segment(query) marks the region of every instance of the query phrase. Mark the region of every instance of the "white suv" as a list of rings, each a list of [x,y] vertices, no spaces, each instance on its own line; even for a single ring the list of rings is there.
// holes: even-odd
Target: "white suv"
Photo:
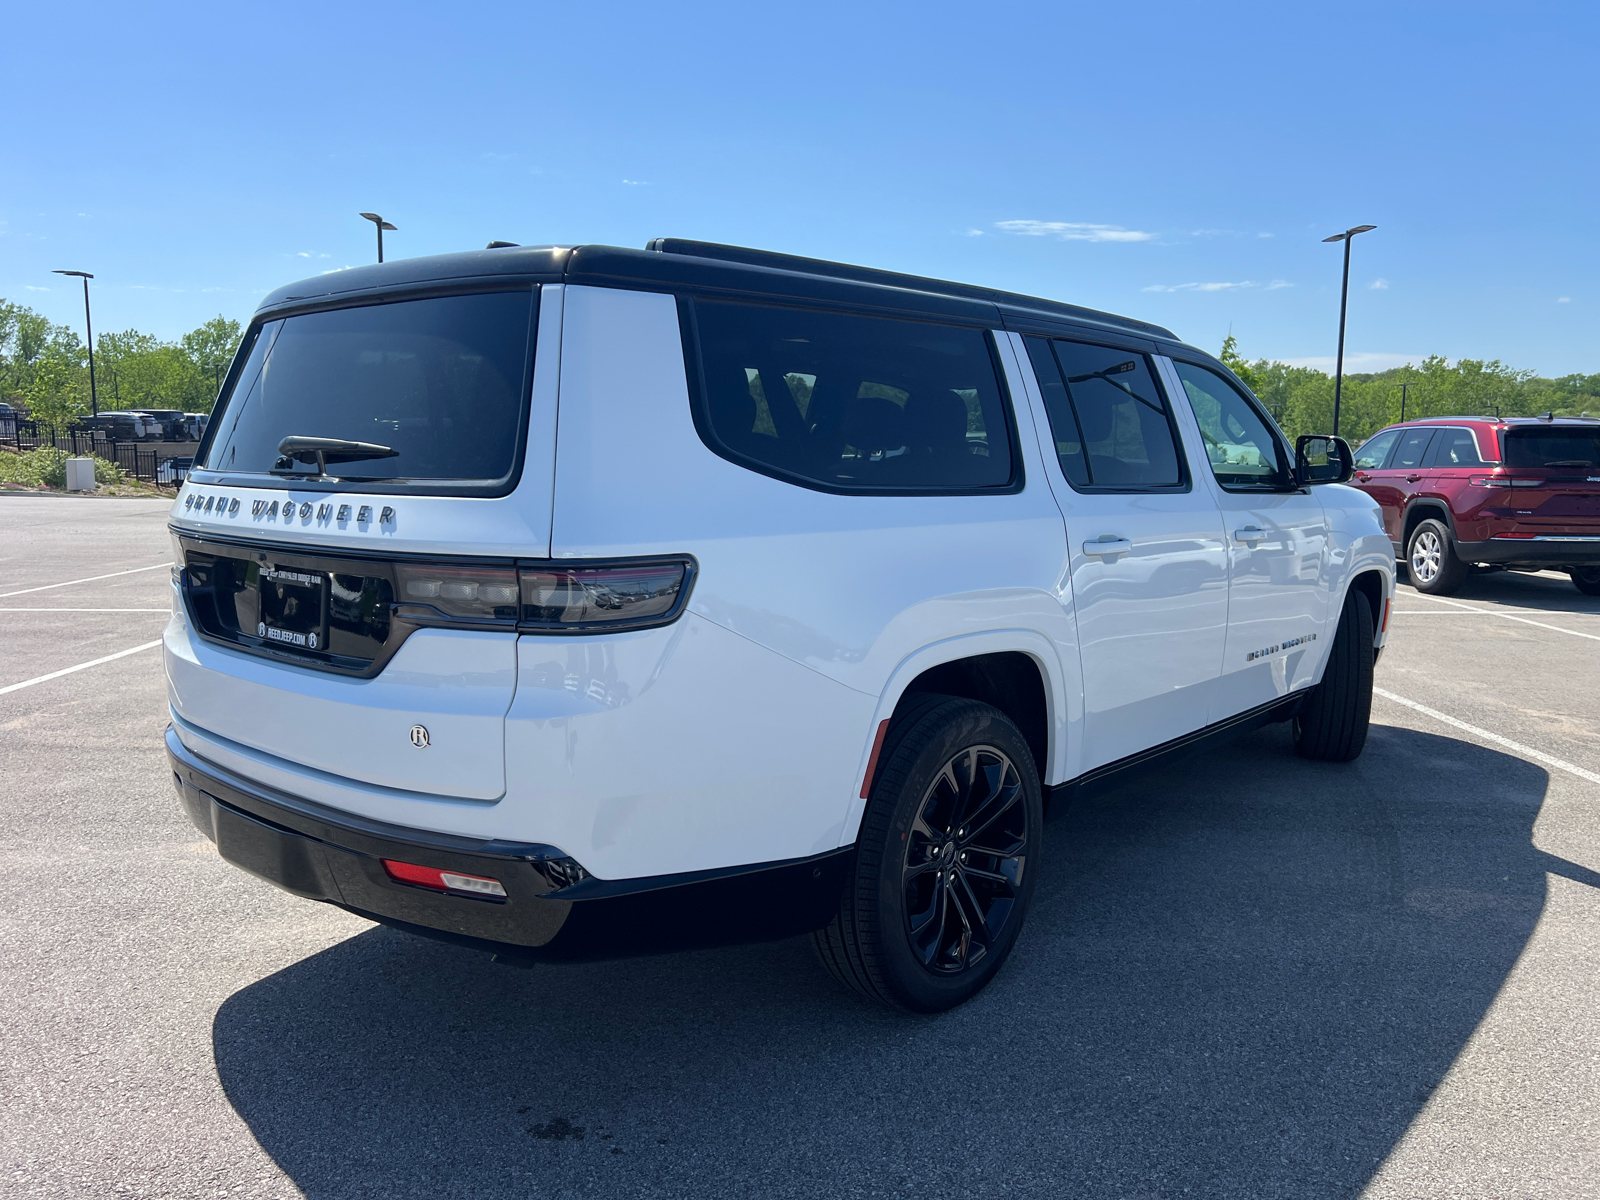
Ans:
[[[1351,456],[1336,438],[1290,445],[1231,373],[1162,328],[1046,300],[731,247],[663,240],[647,248],[505,248],[360,268],[293,285],[268,297],[250,327],[173,515],[175,606],[163,641],[172,712],[166,743],[183,804],[226,859],[294,893],[513,961],[600,956],[809,933],[829,970],[869,997],[916,1011],[947,1009],[983,987],[1014,945],[1037,876],[1044,800],[1105,783],[1164,753],[1287,719],[1303,755],[1346,761],[1364,746],[1374,663],[1393,591],[1394,555],[1373,500],[1345,486]]]

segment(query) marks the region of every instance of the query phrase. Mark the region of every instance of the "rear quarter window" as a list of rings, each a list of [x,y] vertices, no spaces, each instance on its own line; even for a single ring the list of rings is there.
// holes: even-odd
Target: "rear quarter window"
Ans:
[[[1001,389],[989,336],[982,330],[881,317],[696,298],[687,302],[700,371],[697,423],[708,446],[731,461],[801,485],[842,492],[939,493],[1011,489],[1021,484],[1007,402]]]

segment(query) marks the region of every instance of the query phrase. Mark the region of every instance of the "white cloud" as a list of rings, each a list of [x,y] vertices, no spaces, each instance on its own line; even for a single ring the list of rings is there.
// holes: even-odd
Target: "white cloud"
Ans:
[[[325,259],[331,256],[327,253],[299,251],[295,252],[295,256],[307,259],[311,259],[316,258]]]
[[[1141,290],[1148,292],[1181,292],[1185,291],[1216,292],[1253,288],[1261,285],[1251,281],[1240,281],[1236,282],[1193,282],[1175,285],[1150,285]]]
[[[648,181],[640,181],[627,179],[623,179],[621,182],[626,185],[631,186],[652,186]]]
[[[1294,285],[1290,282],[1279,279],[1275,279],[1266,285],[1267,290],[1277,290],[1287,288],[1292,288]]]
[[[1428,356],[1423,354],[1405,354],[1378,352],[1347,353],[1344,357],[1344,369],[1346,373],[1371,373],[1422,362]],[[1282,358],[1288,366],[1309,367],[1331,375],[1335,371],[1336,355]]]
[[[1157,235],[1149,232],[1127,229],[1119,225],[1033,220],[1008,220],[995,222],[995,227],[1007,233],[1023,236],[1052,237],[1061,240],[1076,240],[1100,243],[1105,242],[1141,242],[1154,240]]]
[[[1566,296],[1562,296],[1557,299],[1557,303],[1566,304],[1571,302],[1571,297]]]
[[[970,237],[979,237],[983,236],[983,230],[974,228],[970,228],[965,231],[965,236]]]
[[[1368,285],[1370,290],[1388,290],[1390,285],[1386,278],[1378,278]]]
[[[32,285],[25,285],[25,290],[39,292],[47,292],[51,290],[49,287],[36,286]]]
[[[1276,235],[1270,232],[1258,232],[1257,237],[1260,238],[1272,238]]]

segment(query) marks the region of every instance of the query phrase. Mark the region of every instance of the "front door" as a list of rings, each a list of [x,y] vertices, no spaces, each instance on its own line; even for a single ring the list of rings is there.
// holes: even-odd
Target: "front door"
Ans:
[[[1207,457],[1207,482],[1221,511],[1229,547],[1229,611],[1226,649],[1212,722],[1221,720],[1264,704],[1312,683],[1333,631],[1334,606],[1343,599],[1330,594],[1329,532],[1323,506],[1313,490],[1294,486],[1290,449],[1253,402],[1223,375],[1205,366],[1166,359],[1173,374],[1174,391],[1185,395]]]
[[[1404,428],[1397,446],[1384,467],[1365,473],[1370,477],[1362,482],[1363,487],[1380,505],[1386,530],[1401,556],[1404,552],[1404,520],[1406,507],[1425,479],[1425,457],[1436,430],[1434,426]]]
[[[1051,438],[1049,479],[1063,513],[1070,545],[1070,572],[1080,650],[1085,708],[1080,767],[1085,772],[1195,731],[1204,725],[1219,675],[1227,625],[1227,553],[1220,513],[1208,487],[1192,476],[1171,404],[1157,381],[1152,357],[1140,351],[1075,341],[1029,337],[1024,339],[1037,383],[1035,428]]]

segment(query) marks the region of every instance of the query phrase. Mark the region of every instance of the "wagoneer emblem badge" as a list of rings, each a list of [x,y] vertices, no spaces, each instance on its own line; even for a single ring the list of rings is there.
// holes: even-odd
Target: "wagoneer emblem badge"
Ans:
[[[428,730],[424,726],[417,724],[410,729],[410,741],[416,748],[427,748],[430,744],[430,738]]]

